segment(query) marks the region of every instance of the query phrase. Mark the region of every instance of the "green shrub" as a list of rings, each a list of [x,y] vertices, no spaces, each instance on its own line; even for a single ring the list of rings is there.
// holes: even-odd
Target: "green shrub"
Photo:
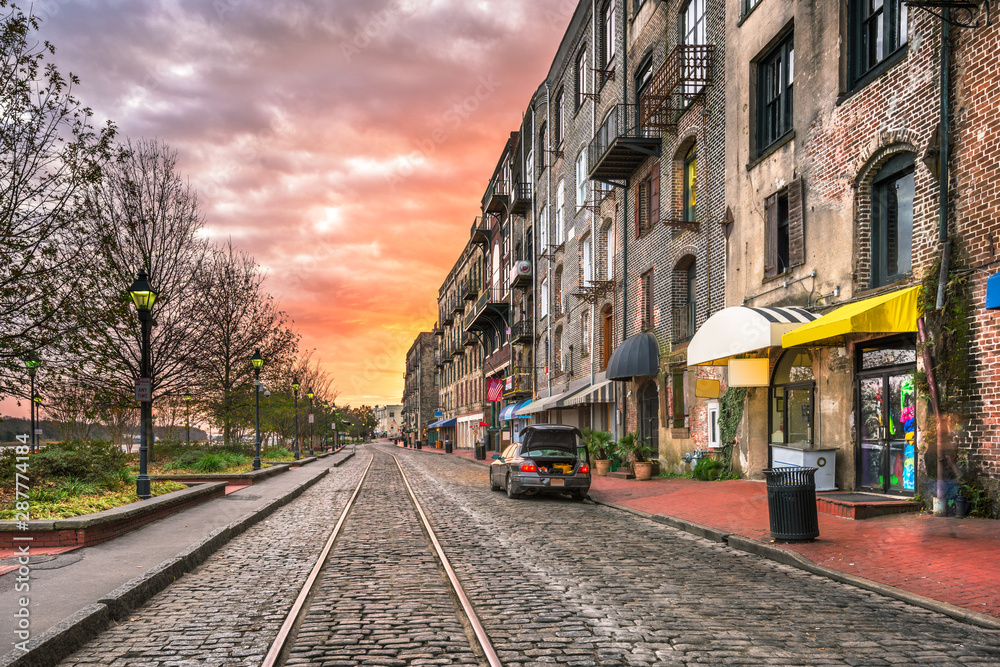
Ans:
[[[105,484],[112,483],[123,475],[128,475],[127,456],[120,448],[108,442],[100,441],[72,441],[49,444],[30,456],[29,466],[31,479],[43,483],[64,480],[77,480],[81,482]],[[8,463],[8,457],[4,456],[4,468]],[[12,475],[4,479],[14,479]],[[13,465],[13,457],[9,463]]]
[[[274,461],[279,460],[293,460],[293,455],[290,449],[283,447],[271,446],[262,451],[261,457],[264,460]]]
[[[721,473],[724,465],[720,460],[709,458],[702,458],[697,461],[692,473],[693,478],[697,480],[708,481],[713,481],[719,479]]]
[[[217,453],[210,453],[204,455],[189,467],[203,473],[213,473],[222,471],[228,466],[224,455]]]

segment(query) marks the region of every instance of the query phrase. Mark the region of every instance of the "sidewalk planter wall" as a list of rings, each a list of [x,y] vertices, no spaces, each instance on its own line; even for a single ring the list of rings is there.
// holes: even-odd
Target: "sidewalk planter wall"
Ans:
[[[88,515],[67,519],[27,521],[27,531],[20,529],[16,521],[0,521],[0,549],[10,549],[26,544],[20,539],[31,538],[32,547],[74,547],[92,546],[125,534],[159,519],[201,503],[207,500],[225,495],[226,484],[222,482],[196,485],[198,486],[150,499]],[[16,543],[14,537],[20,538]]]
[[[225,482],[229,486],[250,486],[255,483],[259,483],[269,478],[295,467],[315,461],[316,457],[308,457],[293,463],[284,462],[279,464],[269,466],[260,470],[248,473],[230,474],[172,474],[150,475],[151,481],[175,481],[187,484]]]

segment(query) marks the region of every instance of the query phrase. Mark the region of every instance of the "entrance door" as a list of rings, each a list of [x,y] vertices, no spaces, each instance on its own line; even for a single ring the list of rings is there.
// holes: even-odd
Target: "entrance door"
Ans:
[[[858,484],[863,489],[891,494],[910,495],[915,494],[915,481],[916,447],[914,370],[903,369],[862,374],[858,378],[859,401],[858,435],[859,439]]]

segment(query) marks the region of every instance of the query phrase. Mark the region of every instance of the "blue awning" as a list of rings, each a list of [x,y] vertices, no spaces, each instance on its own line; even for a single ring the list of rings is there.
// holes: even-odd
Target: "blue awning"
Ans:
[[[988,278],[987,282],[986,299],[986,309],[1000,309],[1000,273],[996,273]]]
[[[428,429],[446,428],[455,426],[457,422],[457,418],[449,418],[445,419],[439,420],[428,425]]]
[[[517,411],[529,404],[532,401],[529,399],[522,402],[509,404],[500,412],[499,421],[509,421],[518,418],[528,418],[528,415],[516,415]]]

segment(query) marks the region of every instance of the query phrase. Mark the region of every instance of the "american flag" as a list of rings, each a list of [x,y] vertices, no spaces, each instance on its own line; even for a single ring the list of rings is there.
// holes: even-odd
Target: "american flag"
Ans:
[[[490,379],[488,385],[487,400],[491,402],[498,402],[502,400],[503,381],[498,379]]]

